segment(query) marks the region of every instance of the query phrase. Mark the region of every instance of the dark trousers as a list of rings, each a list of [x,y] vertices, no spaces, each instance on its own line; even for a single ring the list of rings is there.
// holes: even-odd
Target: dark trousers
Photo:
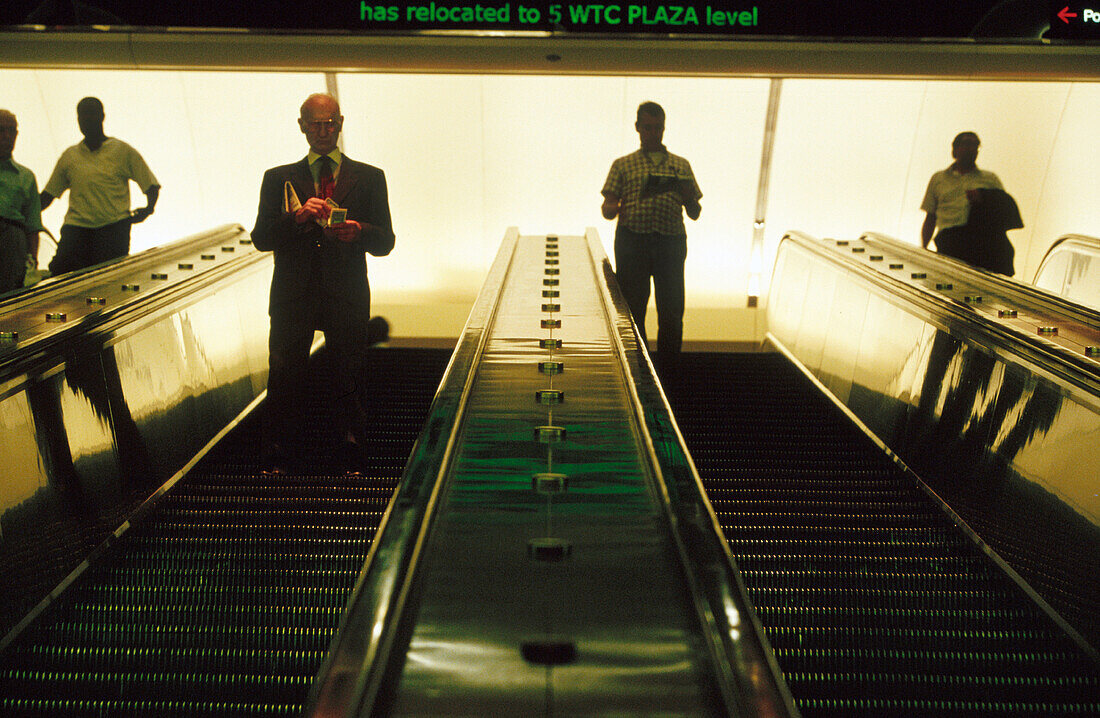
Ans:
[[[366,334],[366,316],[344,301],[322,294],[296,305],[272,308],[269,341],[269,370],[264,425],[263,452],[275,458],[300,430],[300,413],[310,350],[315,330],[324,332],[327,352],[333,361],[335,382],[331,388],[334,405],[334,428],[343,440],[349,431],[358,441],[363,438],[366,419],[364,407],[363,374],[365,370]]]
[[[673,236],[656,233],[639,233],[631,231],[620,224],[616,230],[614,248],[617,280],[626,300],[643,342],[647,342],[645,320],[652,282],[658,318],[658,337],[657,341],[658,363],[669,367],[681,351],[685,302],[684,265],[687,253],[686,236]]]
[[[23,287],[26,273],[26,257],[27,253],[26,232],[20,227],[7,222],[0,222],[0,293],[11,291]]]
[[[49,265],[49,270],[53,276],[81,269],[129,254],[131,220],[127,218],[118,222],[96,228],[87,228],[66,224],[62,226],[57,250]]]

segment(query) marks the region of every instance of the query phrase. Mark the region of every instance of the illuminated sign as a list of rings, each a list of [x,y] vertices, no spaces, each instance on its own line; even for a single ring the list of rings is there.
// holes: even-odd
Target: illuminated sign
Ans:
[[[1085,3],[1078,2],[1068,3],[1063,1],[1051,3],[1051,37],[1064,39],[1087,40],[1100,40],[1100,0],[1091,0]]]
[[[56,28],[95,26],[158,28],[231,28],[298,31],[317,30],[377,34],[454,30],[616,35],[699,35],[741,37],[851,39],[870,38],[901,39],[936,38],[1039,39],[1100,39],[1100,0],[1082,2],[1035,0],[1006,3],[999,0],[956,0],[950,4],[923,0],[257,0],[230,2],[219,0],[166,1],[138,3],[131,0],[4,0],[0,9],[0,26],[34,25]]]

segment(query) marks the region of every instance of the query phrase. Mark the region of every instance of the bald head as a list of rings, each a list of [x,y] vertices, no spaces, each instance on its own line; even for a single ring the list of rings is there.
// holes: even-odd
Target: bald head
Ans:
[[[340,112],[339,104],[333,96],[325,93],[313,93],[303,103],[300,109],[300,117],[305,120],[309,114],[319,111],[331,112],[338,116]]]
[[[331,95],[317,93],[309,96],[302,105],[298,122],[301,130],[306,137],[311,149],[318,154],[327,155],[337,147],[337,143],[343,120],[338,103]]]

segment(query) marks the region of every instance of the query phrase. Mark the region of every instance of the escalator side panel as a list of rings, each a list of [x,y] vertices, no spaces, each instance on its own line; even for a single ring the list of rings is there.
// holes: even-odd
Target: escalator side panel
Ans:
[[[855,380],[845,404],[880,440],[891,448],[1093,646],[1100,645],[1100,575],[1093,568],[1100,564],[1100,496],[1096,492],[1096,468],[1100,463],[1100,399],[1079,386],[1063,384],[1042,366],[995,343],[950,313],[937,313],[829,263],[808,248],[785,239],[780,249],[768,309],[770,339],[782,346],[826,386],[851,370],[850,362],[829,361],[829,357],[855,357]],[[849,335],[835,332],[827,316],[813,322],[791,320],[801,313],[818,311],[829,306],[831,316],[863,312],[865,331]],[[836,348],[826,353],[817,350],[825,341]]]
[[[0,517],[4,540],[0,546],[0,572],[9,577],[0,590],[0,635],[7,633],[130,514],[254,399],[266,381],[266,296],[272,263],[261,259],[236,270],[230,286],[209,286],[168,302],[133,321],[110,321],[37,359],[20,359],[23,370],[9,381],[0,404],[9,430],[4,432],[0,469],[5,476]]]

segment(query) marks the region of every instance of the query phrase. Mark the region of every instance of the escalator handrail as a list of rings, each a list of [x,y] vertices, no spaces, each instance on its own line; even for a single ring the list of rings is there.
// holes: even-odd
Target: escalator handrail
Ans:
[[[29,305],[42,302],[56,295],[69,295],[81,293],[83,287],[99,284],[114,275],[132,272],[146,266],[162,263],[169,258],[191,254],[198,248],[212,244],[214,239],[219,236],[234,237],[248,233],[240,224],[226,224],[130,255],[111,260],[83,269],[47,278],[0,301],[0,313],[21,309]]]
[[[1034,373],[1050,377],[1088,405],[1100,406],[1100,365],[1096,361],[1069,351],[1057,345],[1000,323],[993,322],[975,312],[972,308],[918,285],[898,279],[878,271],[806,233],[789,230],[779,243],[789,242],[806,250],[853,275],[861,278],[869,285],[886,296],[906,301],[943,326],[956,325],[965,330],[967,335],[987,343],[993,351],[1011,356]],[[970,275],[980,284],[991,276],[983,272]],[[949,266],[954,271],[956,262]],[[778,261],[772,271],[778,270]]]
[[[927,265],[945,267],[947,273],[964,278],[971,283],[996,287],[997,291],[1012,297],[1013,301],[1034,311],[1059,314],[1066,319],[1100,329],[1100,311],[1071,301],[1062,296],[1029,284],[1017,281],[1003,275],[982,270],[956,259],[923,249],[877,232],[864,232],[860,238],[866,243],[888,248],[892,252]]]
[[[118,327],[153,311],[164,304],[233,273],[256,261],[263,261],[264,253],[255,252],[235,257],[231,260],[213,266],[199,273],[136,293],[119,303],[93,311],[67,322],[59,324],[53,329],[19,341],[0,358],[0,384],[24,372],[28,362],[61,353],[67,345],[107,326]],[[247,233],[238,225],[228,225],[222,228],[190,237],[165,246],[153,257],[134,255],[135,262],[121,262],[103,266],[95,272],[94,284],[102,284],[112,276],[129,274],[147,265],[163,262],[167,257],[186,256],[194,252],[196,247],[210,246],[215,238],[221,237],[249,241]],[[39,301],[45,303],[56,294],[60,299],[79,295],[80,286],[66,281],[53,286],[57,290],[18,307],[24,309]]]
[[[1100,238],[1078,234],[1068,234],[1057,239],[1046,252],[1035,273],[1032,284],[1037,287],[1041,287],[1040,281],[1046,268],[1053,257],[1064,253],[1079,257],[1083,255],[1095,257],[1100,263]],[[1100,313],[1100,306],[1083,305],[1096,310]]]
[[[506,277],[510,269],[519,235],[517,228],[509,228],[480,294],[479,294],[429,410],[428,418],[413,448],[397,488],[388,505],[346,607],[337,632],[311,689],[303,715],[330,718],[372,713],[397,658],[392,654],[395,643],[406,629],[405,623],[414,619],[406,609],[417,575],[417,569],[435,519],[443,488],[480,358],[484,351]]]
[[[742,715],[747,709],[758,715],[795,717],[799,714],[748,594],[719,522],[706,495],[703,485],[647,352],[642,349],[625,300],[596,230],[588,229],[586,237],[614,348],[624,372],[628,397],[656,485],[656,493],[679,556],[721,690],[730,715]],[[613,307],[621,319],[617,325],[612,316]],[[628,360],[628,355],[638,357],[637,363]]]
[[[1074,246],[1078,246],[1092,253],[1100,255],[1100,238],[1087,235],[1071,233],[1061,236],[1048,248],[1040,262],[1039,267],[1035,274],[1035,282],[1041,276],[1044,266],[1053,254],[1060,252],[1065,245]]]

